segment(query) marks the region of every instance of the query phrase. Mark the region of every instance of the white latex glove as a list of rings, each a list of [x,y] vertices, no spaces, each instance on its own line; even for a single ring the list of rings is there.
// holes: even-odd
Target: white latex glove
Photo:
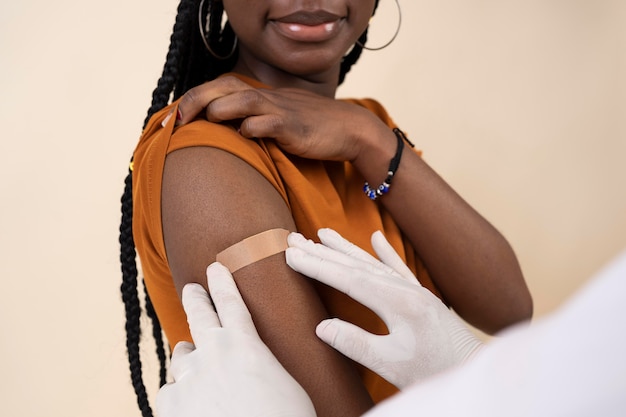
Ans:
[[[316,415],[312,402],[304,390],[282,366],[259,337],[249,313],[230,273],[222,264],[214,263],[207,268],[208,286],[216,311],[203,287],[197,284],[189,284],[184,287],[182,299],[195,346],[187,342],[178,343],[173,352],[170,369],[175,382],[163,386],[157,395],[156,408],[158,417],[204,417],[210,415],[225,417],[274,417],[299,416],[312,417]]]
[[[400,389],[405,388],[414,382],[440,372],[463,362],[479,350],[482,344],[470,331],[437,297],[423,287],[380,232],[372,234],[372,246],[382,262],[346,240],[332,229],[319,229],[318,236],[323,244],[317,244],[294,232],[288,236],[289,247],[286,252],[287,264],[295,270],[341,291],[374,311],[386,323],[390,335],[373,335],[356,326],[338,319],[323,320],[317,327],[316,334],[324,341],[345,355],[367,367]]]

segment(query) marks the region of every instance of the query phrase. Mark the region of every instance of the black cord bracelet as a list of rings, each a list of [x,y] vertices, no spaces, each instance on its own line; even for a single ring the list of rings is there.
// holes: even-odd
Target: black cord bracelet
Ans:
[[[393,177],[398,169],[404,146],[404,139],[412,146],[414,146],[408,140],[400,129],[394,127],[393,131],[397,139],[397,147],[396,152],[390,163],[388,170],[386,179],[376,188],[372,189],[367,181],[365,183],[363,189],[364,192],[369,199],[374,200],[388,193],[390,188]]]

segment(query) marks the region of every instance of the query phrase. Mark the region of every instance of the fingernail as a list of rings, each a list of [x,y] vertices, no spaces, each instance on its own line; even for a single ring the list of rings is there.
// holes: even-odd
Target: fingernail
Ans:
[[[183,116],[181,111],[179,110],[181,109],[177,109],[176,120],[176,125],[179,125],[182,120]]]
[[[170,111],[170,112],[161,123],[161,126],[164,127],[165,127],[172,116],[173,111]]]

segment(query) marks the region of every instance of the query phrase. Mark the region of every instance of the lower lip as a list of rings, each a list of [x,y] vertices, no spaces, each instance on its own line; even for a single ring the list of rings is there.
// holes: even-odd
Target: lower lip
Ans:
[[[283,36],[296,41],[305,42],[323,42],[333,37],[338,30],[342,20],[336,20],[338,21],[328,22],[323,24],[311,26],[307,25],[292,23],[274,21],[272,22]]]

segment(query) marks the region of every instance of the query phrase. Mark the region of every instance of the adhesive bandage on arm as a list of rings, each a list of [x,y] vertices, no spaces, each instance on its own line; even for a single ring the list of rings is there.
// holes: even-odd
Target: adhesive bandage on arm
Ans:
[[[217,254],[216,260],[228,268],[232,273],[244,267],[278,253],[285,251],[288,246],[287,241],[287,237],[290,232],[284,229],[271,229],[249,237],[233,245]]]

